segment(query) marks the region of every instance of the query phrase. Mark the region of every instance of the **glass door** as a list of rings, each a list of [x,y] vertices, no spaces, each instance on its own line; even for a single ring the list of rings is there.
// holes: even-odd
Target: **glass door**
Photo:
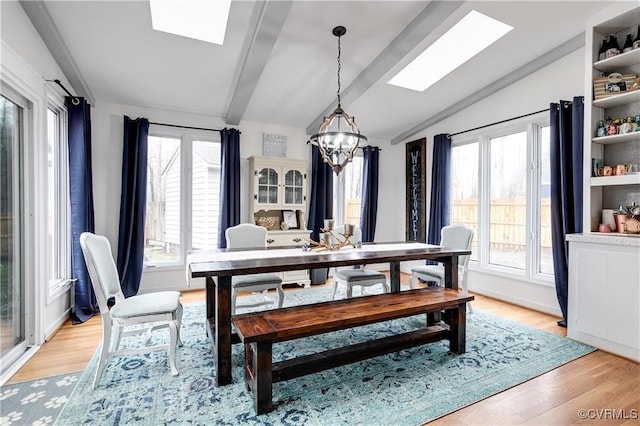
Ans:
[[[20,149],[22,114],[23,108],[3,95],[0,98],[0,366],[0,374],[26,351],[25,328],[25,290],[22,275],[20,205]]]

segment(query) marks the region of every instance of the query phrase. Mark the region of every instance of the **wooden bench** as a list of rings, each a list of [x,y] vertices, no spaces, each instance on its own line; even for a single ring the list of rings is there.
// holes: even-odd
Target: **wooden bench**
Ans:
[[[245,386],[253,392],[255,413],[260,414],[272,411],[272,383],[287,380],[381,355],[445,339],[450,340],[450,350],[458,355],[465,352],[466,303],[473,300],[473,296],[460,294],[457,290],[435,287],[427,288],[292,307],[282,309],[236,315],[232,316],[238,335],[245,346]],[[344,329],[411,316],[426,313],[425,328],[400,334],[278,362],[272,362],[272,344]],[[433,314],[442,311],[444,323],[433,325]]]

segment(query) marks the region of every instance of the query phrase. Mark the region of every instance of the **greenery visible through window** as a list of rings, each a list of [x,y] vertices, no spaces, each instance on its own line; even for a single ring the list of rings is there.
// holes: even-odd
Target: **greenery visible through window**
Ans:
[[[482,268],[495,268],[531,277],[548,277],[553,274],[551,242],[549,184],[550,180],[549,147],[549,127],[539,121],[533,121],[514,126],[486,130],[484,134],[454,139],[452,151],[452,193],[451,224],[462,224],[470,227],[475,231],[471,258]]]

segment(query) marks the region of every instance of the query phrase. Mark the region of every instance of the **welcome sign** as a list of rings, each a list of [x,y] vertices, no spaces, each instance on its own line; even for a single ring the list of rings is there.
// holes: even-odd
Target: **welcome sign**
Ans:
[[[406,143],[406,160],[405,164],[406,172],[406,217],[405,224],[406,228],[405,237],[406,241],[426,242],[426,229],[425,222],[426,212],[425,189],[425,179],[426,173],[425,169],[426,159],[426,139],[424,138],[418,140]]]

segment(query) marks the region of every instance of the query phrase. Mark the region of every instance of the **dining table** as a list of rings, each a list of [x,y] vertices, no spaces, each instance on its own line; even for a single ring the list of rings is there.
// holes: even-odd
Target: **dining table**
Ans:
[[[274,273],[295,270],[315,269],[374,264],[388,264],[390,292],[400,292],[400,264],[407,261],[428,260],[442,263],[444,267],[444,287],[458,289],[458,257],[471,254],[470,250],[450,248],[417,242],[391,242],[387,243],[367,243],[353,247],[344,247],[339,250],[319,250],[306,247],[262,248],[237,250],[225,249],[204,250],[190,253],[187,258],[187,278],[204,278],[206,297],[206,332],[214,350],[215,364],[215,382],[218,387],[232,383],[231,358],[231,344],[241,342],[236,334],[232,332],[231,313],[231,288],[233,276],[246,275],[261,273]]]

